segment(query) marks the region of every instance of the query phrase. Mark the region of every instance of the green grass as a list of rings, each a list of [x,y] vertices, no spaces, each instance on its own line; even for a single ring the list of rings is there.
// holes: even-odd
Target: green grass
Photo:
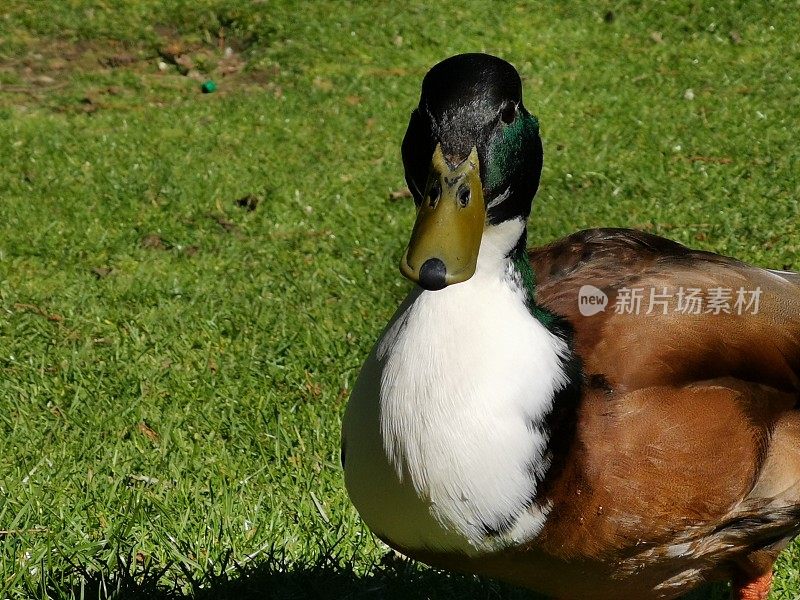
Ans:
[[[0,539],[0,590],[6,598],[136,597],[259,598],[524,598],[525,593],[488,581],[450,575],[391,560],[360,522],[343,489],[338,444],[340,415],[361,361],[408,287],[396,268],[414,217],[411,202],[389,202],[388,193],[404,186],[398,147],[426,68],[455,52],[484,50],[509,58],[524,75],[526,104],[541,120],[546,156],[542,185],[530,222],[534,244],[589,226],[636,226],[697,246],[777,268],[800,268],[800,183],[797,140],[800,39],[799,2],[594,2],[485,5],[477,0],[408,6],[339,2],[234,1],[76,0],[58,3],[6,0],[0,13]],[[781,560],[773,600],[800,597],[800,546],[796,545]],[[168,43],[180,43],[194,59],[197,80],[155,65]],[[226,44],[235,48],[238,67],[224,78],[219,69]],[[200,95],[199,79],[217,79],[219,93]],[[259,202],[252,212],[235,202],[249,194]]]

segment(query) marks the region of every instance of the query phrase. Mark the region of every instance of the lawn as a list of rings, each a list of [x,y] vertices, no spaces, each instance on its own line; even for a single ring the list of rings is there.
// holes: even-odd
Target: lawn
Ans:
[[[434,62],[460,51],[488,51],[512,61],[523,75],[526,106],[541,119],[546,163],[530,226],[532,244],[590,226],[633,226],[766,266],[800,270],[800,170],[797,135],[800,118],[800,2],[668,2],[487,3],[478,1],[386,3],[216,0],[73,0],[58,3],[4,0],[0,15],[0,590],[3,598],[446,598],[528,598],[528,594],[493,582],[441,573],[395,559],[361,524],[344,491],[339,460],[340,416],[362,360],[408,287],[397,266],[413,220],[413,204],[405,197],[399,145],[423,75]],[[773,599],[800,598],[800,543],[781,559]],[[200,93],[206,80],[217,83],[217,92]]]

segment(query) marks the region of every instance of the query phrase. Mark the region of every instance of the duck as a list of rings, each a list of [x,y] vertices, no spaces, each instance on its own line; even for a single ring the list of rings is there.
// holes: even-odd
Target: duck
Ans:
[[[527,226],[544,159],[539,122],[523,105],[521,77],[511,64],[490,54],[472,53],[449,57],[428,70],[400,148],[406,180],[417,214],[399,271],[414,284],[364,361],[343,414],[341,446],[345,488],[361,518],[378,538],[403,555],[438,568],[499,579],[559,600],[632,600],[677,598],[710,582],[729,581],[735,600],[764,600],[769,595],[776,558],[800,531],[800,274],[762,268],[637,230],[613,228],[583,230],[538,248],[527,248]]]

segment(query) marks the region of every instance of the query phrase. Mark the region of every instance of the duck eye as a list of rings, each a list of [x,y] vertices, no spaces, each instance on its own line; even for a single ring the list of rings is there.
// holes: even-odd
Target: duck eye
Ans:
[[[428,195],[430,207],[433,208],[435,207],[439,199],[441,192],[441,185],[438,180],[434,180],[431,184],[429,190]]]
[[[512,101],[507,101],[502,107],[500,113],[500,117],[502,121],[506,124],[510,124],[514,119],[516,115],[516,104]]]
[[[471,197],[471,191],[468,186],[464,186],[459,190],[458,195],[458,200],[461,207],[464,208],[468,205]]]

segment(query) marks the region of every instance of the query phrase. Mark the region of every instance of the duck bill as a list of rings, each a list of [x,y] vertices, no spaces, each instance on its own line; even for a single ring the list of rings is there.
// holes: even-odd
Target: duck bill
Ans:
[[[425,196],[419,208],[409,244],[400,264],[402,274],[427,290],[436,290],[468,280],[475,273],[486,216],[477,150],[474,146],[467,159],[454,167],[450,165],[444,157],[440,145],[437,146],[432,159],[431,170]]]

